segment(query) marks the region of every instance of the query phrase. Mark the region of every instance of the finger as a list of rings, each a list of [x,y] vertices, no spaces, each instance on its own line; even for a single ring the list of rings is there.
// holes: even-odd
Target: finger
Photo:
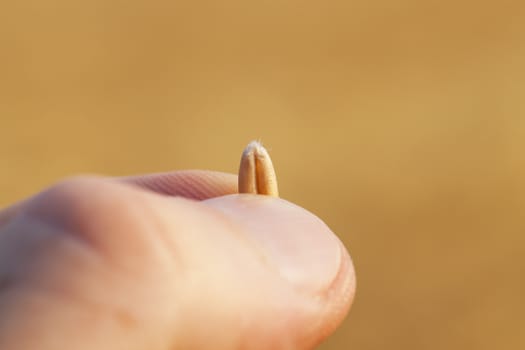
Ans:
[[[344,247],[320,220],[303,209],[282,200],[256,196],[233,195],[200,202],[162,196],[104,179],[77,179],[58,185],[31,200],[4,228],[0,242],[0,349],[138,349],[309,349],[332,331],[346,313],[353,297],[354,279],[352,266]]]
[[[237,176],[232,174],[211,171],[199,170],[186,170],[172,172],[142,175],[123,178],[119,179],[126,183],[137,185],[142,188],[161,194],[173,196],[179,196],[199,200],[237,193]]]
[[[267,268],[271,269],[281,278],[268,285],[277,290],[277,286],[284,282],[294,291],[288,299],[281,300],[288,304],[284,307],[282,316],[293,314],[305,316],[294,325],[299,328],[296,332],[296,346],[291,348],[306,349],[320,342],[334,331],[346,315],[353,300],[355,289],[355,276],[352,262],[346,249],[341,242],[326,225],[317,217],[304,209],[284,200],[267,196],[240,195],[214,198],[204,202],[224,214],[236,224],[242,227],[242,232],[249,240],[253,241],[260,252]],[[275,321],[276,315],[269,312],[265,314],[269,323]],[[285,327],[280,330],[287,334],[290,330]],[[296,311],[291,307],[296,301]],[[258,305],[264,308],[264,302]]]
[[[135,185],[140,188],[164,195],[173,196],[179,196],[191,199],[201,200],[231,194],[237,193],[237,175],[221,172],[202,170],[183,170],[179,171],[151,174],[137,175],[133,176],[116,178],[117,181],[128,184]],[[0,210],[0,227],[8,222],[18,211],[23,206],[24,201]]]

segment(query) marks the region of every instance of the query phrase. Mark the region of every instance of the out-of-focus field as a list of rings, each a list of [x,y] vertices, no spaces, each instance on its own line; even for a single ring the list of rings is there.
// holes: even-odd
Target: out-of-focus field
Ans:
[[[269,148],[278,172],[282,196],[307,208],[322,217],[345,242],[353,257],[359,278],[355,305],[342,327],[320,349],[525,349],[525,3],[521,1],[361,1],[136,1],[97,0],[86,2],[21,0],[0,5],[0,206],[7,205],[67,176],[82,173],[118,175],[196,168],[236,172],[241,150],[252,138],[260,138]]]

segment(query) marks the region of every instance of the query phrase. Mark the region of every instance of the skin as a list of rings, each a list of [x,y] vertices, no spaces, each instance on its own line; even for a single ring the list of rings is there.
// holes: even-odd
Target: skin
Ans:
[[[344,318],[353,300],[355,285],[354,271],[346,249],[322,221],[307,211],[282,199],[237,193],[237,176],[205,171],[184,171],[173,173],[124,178],[85,177],[69,179],[0,212],[0,348],[6,350],[109,349],[113,350],[240,349],[311,349],[332,333]]]

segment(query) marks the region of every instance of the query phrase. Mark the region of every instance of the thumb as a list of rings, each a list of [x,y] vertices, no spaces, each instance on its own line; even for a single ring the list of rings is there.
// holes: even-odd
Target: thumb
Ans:
[[[236,302],[238,312],[244,315],[244,321],[248,320],[253,328],[237,327],[238,331],[247,331],[244,335],[252,345],[245,348],[270,349],[308,349],[317,344],[334,331],[346,314],[354,296],[355,278],[352,263],[346,250],[339,240],[320,219],[309,212],[287,201],[275,197],[244,195],[232,195],[211,199],[204,202],[225,215],[225,220],[238,228],[229,232],[240,232],[243,246],[233,250],[242,254],[226,273],[232,276],[232,288],[227,290],[227,295],[238,301],[244,301],[244,306]]]
[[[352,300],[355,285],[352,265],[344,247],[325,225],[311,213],[280,199],[246,195],[232,195],[205,200],[201,202],[159,195],[131,186],[103,179],[75,179],[56,186],[24,204],[0,230],[0,345],[2,349],[150,349],[307,349],[313,347],[334,330],[346,313]]]

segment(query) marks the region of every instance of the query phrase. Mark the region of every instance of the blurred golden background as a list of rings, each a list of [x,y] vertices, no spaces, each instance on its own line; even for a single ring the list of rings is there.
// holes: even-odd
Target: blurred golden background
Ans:
[[[19,0],[0,4],[0,174],[0,206],[7,205],[69,175],[84,173],[119,175],[197,168],[236,172],[241,151],[248,141],[259,137],[269,149],[277,169],[282,196],[311,210],[325,220],[345,242],[353,257],[358,275],[357,299],[346,322],[320,349],[525,349],[524,259],[525,209],[525,3],[521,1],[386,1],[239,1],[95,0],[87,2]]]

